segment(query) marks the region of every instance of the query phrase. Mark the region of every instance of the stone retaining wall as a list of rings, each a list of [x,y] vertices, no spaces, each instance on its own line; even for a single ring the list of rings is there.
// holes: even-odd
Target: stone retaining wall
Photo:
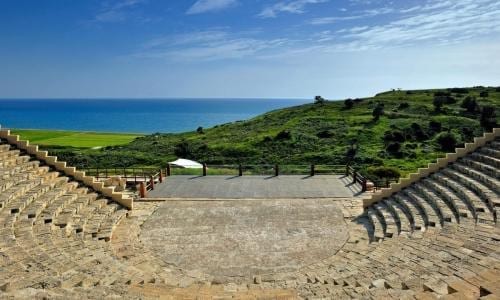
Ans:
[[[448,164],[452,163],[474,151],[489,142],[500,136],[500,128],[494,128],[492,132],[486,133],[481,137],[475,137],[473,143],[466,143],[464,148],[457,148],[454,153],[448,153],[444,158],[438,158],[435,163],[429,163],[427,168],[419,168],[417,173],[411,173],[408,177],[401,179],[396,183],[392,183],[389,188],[384,188],[372,195],[371,197],[363,199],[363,205],[365,208],[404,189],[405,188],[439,170],[445,168]]]
[[[43,151],[39,150],[38,145],[30,145],[29,141],[21,140],[18,135],[12,135],[8,129],[0,129],[0,138],[7,140],[9,144],[13,145],[19,149],[26,151],[30,155],[34,156],[39,160],[44,162],[48,165],[53,167],[58,171],[62,172],[67,176],[73,177],[77,181],[81,182],[107,197],[129,209],[133,209],[133,199],[123,193],[114,191],[115,187],[105,187],[103,182],[98,180],[92,176],[86,176],[84,171],[78,171],[75,167],[67,166],[67,162],[58,161],[57,156],[49,156],[48,151]]]

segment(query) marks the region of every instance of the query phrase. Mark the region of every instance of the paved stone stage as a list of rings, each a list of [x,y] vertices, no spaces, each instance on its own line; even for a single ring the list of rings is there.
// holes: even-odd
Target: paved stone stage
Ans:
[[[323,198],[352,197],[360,192],[360,186],[356,184],[352,184],[350,178],[340,175],[320,175],[312,177],[300,175],[302,176],[281,176],[277,177],[269,176],[245,176],[241,177],[235,176],[175,176],[169,177],[161,184],[156,185],[154,190],[148,193],[148,198],[188,198],[193,199],[197,198],[212,199],[279,199],[302,198]]]
[[[217,282],[233,282],[238,279],[247,280],[259,275],[294,272],[301,268],[332,256],[344,245],[349,236],[347,227],[343,217],[341,200],[329,199],[278,199],[273,200],[258,200],[164,201],[143,224],[139,238],[148,250],[174,269],[181,269],[192,274],[199,274],[204,278],[212,278]]]

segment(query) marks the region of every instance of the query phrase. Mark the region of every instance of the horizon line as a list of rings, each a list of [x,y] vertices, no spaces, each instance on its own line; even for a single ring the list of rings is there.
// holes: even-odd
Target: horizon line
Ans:
[[[0,97],[0,101],[3,100],[314,100],[314,97],[309,98],[291,97]]]

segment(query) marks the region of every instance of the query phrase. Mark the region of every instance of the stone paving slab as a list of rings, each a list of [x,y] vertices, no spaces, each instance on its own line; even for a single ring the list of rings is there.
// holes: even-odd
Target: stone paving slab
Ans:
[[[213,277],[217,282],[231,282],[238,278],[249,280],[255,275],[294,272],[300,268],[333,256],[344,244],[348,237],[348,230],[343,218],[340,200],[334,199],[273,199],[275,200],[193,201],[165,201],[142,225],[140,239],[145,246],[168,265],[188,271],[194,274],[200,272]]]
[[[170,176],[162,183],[156,185],[154,190],[149,192],[147,198],[202,198],[225,199],[279,199],[302,198],[343,198],[355,196],[360,193],[360,186],[351,183],[351,178],[340,175],[297,176],[293,175],[287,176],[245,176],[241,177],[233,176],[208,176],[204,177],[200,176]]]

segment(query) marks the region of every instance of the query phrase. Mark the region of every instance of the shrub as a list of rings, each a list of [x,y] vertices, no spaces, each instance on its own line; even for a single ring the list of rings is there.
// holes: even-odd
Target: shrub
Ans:
[[[472,141],[475,136],[474,131],[474,129],[469,127],[462,127],[461,129],[462,133],[462,137],[466,140],[468,141]]]
[[[199,126],[196,131],[197,133],[202,134],[204,133],[203,128],[204,127]]]
[[[377,176],[375,177],[382,178],[393,179],[397,179],[401,177],[400,171],[394,167],[390,167],[380,166],[378,167],[368,167],[366,172],[370,175]]]
[[[408,108],[410,106],[407,102],[403,102],[398,105],[398,110],[402,110]]]
[[[174,146],[174,153],[177,157],[190,159],[193,158],[193,153],[191,145],[185,140],[183,140]]]
[[[240,147],[236,146],[237,147],[225,147],[219,150],[218,152],[223,156],[227,158],[232,158],[233,161],[234,159],[235,158],[240,158],[251,157],[257,153],[256,149],[252,149],[244,147]]]
[[[441,150],[445,152],[450,152],[454,151],[457,145],[458,141],[456,135],[450,132],[443,132],[439,134],[438,134],[435,139]]]
[[[436,91],[438,92],[434,92],[434,96],[437,97],[444,97],[451,96],[451,93],[450,92],[440,91]]]
[[[384,113],[384,104],[382,103],[378,103],[373,110],[372,113],[374,120],[378,120]]]
[[[468,96],[462,101],[461,106],[462,108],[466,109],[467,112],[472,113],[473,113],[479,110],[479,106],[475,98],[476,97],[472,97]]]
[[[453,88],[449,89],[450,92],[460,94],[468,94],[469,92],[470,91],[466,88]]]
[[[457,101],[454,97],[450,96],[446,96],[445,98],[444,96],[444,103],[447,104],[453,104],[457,102]]]
[[[271,142],[272,140],[273,139],[269,136],[265,136],[263,139],[263,142]]]
[[[275,139],[278,140],[287,140],[291,139],[291,133],[288,131],[284,130],[280,132],[276,135]]]
[[[424,140],[428,138],[428,136],[424,131],[420,125],[421,124],[416,123],[412,123],[411,126],[411,130],[412,134],[416,139],[420,141]]]
[[[489,95],[488,91],[483,91],[481,92],[480,92],[479,96],[482,98],[487,98]]]
[[[351,99],[346,99],[344,102],[345,108],[347,109],[351,109],[354,105],[354,101]]]
[[[444,97],[439,96],[435,96],[433,100],[433,103],[434,109],[436,112],[440,112],[444,103],[443,98]]]
[[[429,128],[434,132],[440,132],[442,128],[442,124],[441,123],[437,121],[432,121],[432,119],[429,123]]]
[[[329,130],[324,130],[319,132],[315,135],[319,138],[330,138],[334,136],[334,133]]]
[[[401,150],[401,144],[398,142],[392,142],[387,145],[386,150],[389,154],[397,156],[401,156],[402,155]]]
[[[384,140],[386,143],[389,142],[403,142],[406,140],[404,135],[401,131],[397,130],[393,130],[395,131],[386,131],[384,135]]]
[[[500,87],[498,87],[494,90],[497,92],[500,92]]]
[[[494,106],[483,106],[481,110],[480,122],[483,127],[489,130],[497,126],[496,115],[496,110]]]

